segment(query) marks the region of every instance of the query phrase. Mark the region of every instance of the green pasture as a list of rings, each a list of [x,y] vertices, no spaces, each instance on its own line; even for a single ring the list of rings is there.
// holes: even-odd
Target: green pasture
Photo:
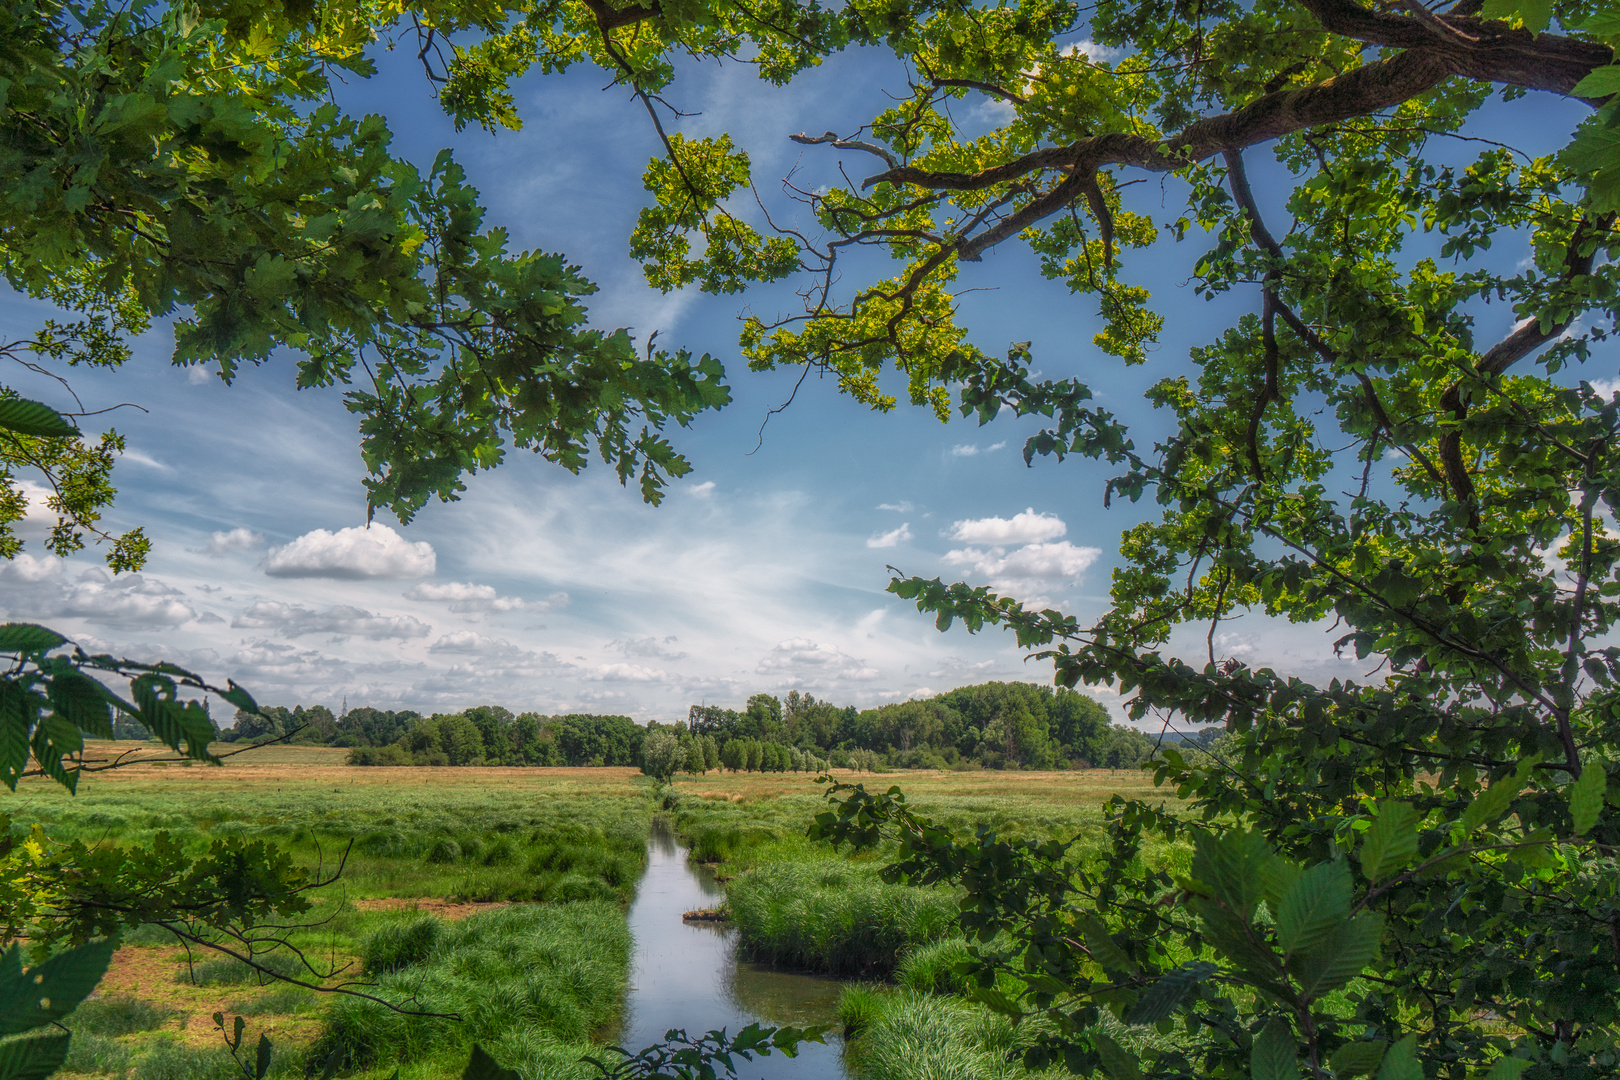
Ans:
[[[285,934],[288,947],[256,957],[267,968],[330,986],[363,981],[368,991],[438,1016],[408,1015],[359,998],[322,994],[265,980],[245,965],[178,942],[158,926],[129,933],[100,994],[69,1018],[72,1074],[135,1080],[223,1080],[233,1072],[211,1014],[243,1015],[251,1043],[266,1032],[276,1047],[272,1075],[291,1078],[335,1055],[350,1076],[425,1080],[457,1076],[474,1041],[528,1078],[589,1076],[579,1059],[612,1039],[621,1015],[632,949],[623,915],[641,873],[652,816],[660,813],[727,885],[727,906],[747,957],[777,966],[870,981],[845,997],[868,1000],[869,1023],[852,1025],[850,1068],[870,1080],[949,1075],[1005,1053],[1007,1035],[980,1007],[964,1001],[954,967],[965,946],[953,928],[954,892],[884,883],[878,873],[889,852],[839,853],[804,836],[825,792],[807,778],[699,777],[660,788],[623,770],[508,770],[447,781],[446,770],[416,770],[388,783],[356,781],[324,761],[306,771],[290,759],[226,784],[200,769],[87,783],[76,798],[53,787],[27,785],[5,804],[15,834],[38,822],[51,839],[141,845],[162,832],[199,848],[227,835],[284,845],[311,873],[336,879],[313,893],[308,924]],[[1103,787],[1085,776],[855,776],[870,785],[916,784],[918,810],[967,834],[983,826],[1007,837],[1076,838],[1077,859],[1101,843]],[[931,1057],[890,1051],[914,1039],[936,1047]],[[1143,858],[1174,861],[1178,852],[1149,850]]]

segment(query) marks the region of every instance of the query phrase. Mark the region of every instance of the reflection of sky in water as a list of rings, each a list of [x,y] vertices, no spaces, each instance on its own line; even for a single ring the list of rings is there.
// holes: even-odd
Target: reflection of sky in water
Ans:
[[[628,915],[636,945],[626,1021],[619,1043],[633,1050],[661,1040],[668,1029],[683,1028],[694,1035],[722,1026],[732,1033],[756,1021],[768,1025],[834,1021],[839,989],[837,981],[773,971],[735,961],[735,930],[712,924],[687,924],[680,917],[686,911],[717,906],[724,892],[711,876],[688,866],[685,852],[666,829],[655,829],[648,853],[649,864]],[[841,1065],[839,1039],[829,1033],[827,1046],[807,1044],[795,1060],[776,1055],[739,1064],[739,1076],[747,1080],[839,1080],[847,1076]]]

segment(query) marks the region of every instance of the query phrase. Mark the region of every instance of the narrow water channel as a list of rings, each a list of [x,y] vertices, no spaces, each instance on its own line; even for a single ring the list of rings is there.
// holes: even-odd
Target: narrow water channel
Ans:
[[[836,980],[772,970],[737,959],[737,931],[723,924],[682,922],[684,912],[718,906],[724,891],[711,875],[688,864],[686,851],[665,824],[656,819],[648,850],[648,866],[629,912],[629,923],[635,942],[635,957],[626,1018],[618,1043],[632,1050],[661,1041],[667,1029],[683,1028],[693,1036],[722,1026],[731,1034],[756,1021],[766,1025],[834,1023],[841,983]],[[826,1045],[806,1044],[793,1060],[776,1054],[738,1065],[743,1080],[846,1080],[840,1039],[829,1033]]]

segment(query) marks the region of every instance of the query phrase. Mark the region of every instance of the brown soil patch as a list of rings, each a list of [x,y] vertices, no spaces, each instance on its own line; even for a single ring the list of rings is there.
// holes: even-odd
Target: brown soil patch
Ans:
[[[115,952],[106,975],[97,989],[97,997],[133,998],[156,1004],[175,1012],[158,1030],[197,1047],[224,1045],[211,1017],[218,1011],[232,1016],[231,1006],[283,988],[285,984],[224,986],[196,986],[180,979],[186,967],[186,952],[170,946],[124,946]],[[320,1017],[263,1015],[246,1018],[255,1038],[258,1032],[306,1042],[319,1031]],[[193,960],[201,962],[218,956],[210,950],[198,949]],[[356,965],[344,973],[352,977],[358,969]],[[312,957],[312,961],[320,965],[326,959]]]
[[[388,911],[416,911],[450,920],[457,920],[485,911],[510,906],[510,901],[475,902],[455,902],[432,898],[383,897],[357,900],[352,902],[357,909],[365,911],[381,910]]]

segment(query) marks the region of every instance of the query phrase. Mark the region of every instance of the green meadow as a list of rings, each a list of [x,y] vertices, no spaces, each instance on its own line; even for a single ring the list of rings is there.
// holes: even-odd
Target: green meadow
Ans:
[[[37,821],[51,840],[140,845],[163,831],[197,848],[231,834],[278,844],[328,884],[312,892],[312,911],[255,960],[266,968],[328,989],[343,987],[395,1004],[290,986],[149,925],[127,935],[99,992],[65,1022],[74,1033],[69,1072],[128,1080],[225,1080],[235,1069],[211,1016],[243,1016],[250,1044],[266,1033],[275,1047],[271,1075],[291,1077],[334,1061],[346,1075],[412,1080],[458,1076],[475,1041],[527,1078],[591,1076],[581,1059],[615,1040],[634,951],[624,916],[645,863],[649,827],[659,814],[726,887],[725,907],[746,960],[850,980],[843,1005],[851,1075],[879,1080],[964,1075],[1003,1076],[1002,1058],[1022,1037],[964,998],[953,968],[965,947],[955,926],[956,897],[951,890],[914,888],[882,882],[883,850],[854,857],[805,838],[824,791],[808,776],[707,774],[660,786],[625,769],[522,769],[346,768],[324,751],[292,749],[223,768],[138,766],[90,779],[76,797],[43,784],[26,784],[6,805],[16,833]],[[968,831],[983,824],[1006,836],[1081,837],[1081,852],[1100,834],[1100,805],[1114,791],[1152,789],[1135,774],[1079,773],[911,773],[850,777],[872,785],[902,784],[924,813]],[[932,1056],[904,1052],[913,1043],[934,1047]],[[1148,852],[1143,858],[1175,860],[1177,851]],[[972,1072],[992,1059],[1000,1071]]]

